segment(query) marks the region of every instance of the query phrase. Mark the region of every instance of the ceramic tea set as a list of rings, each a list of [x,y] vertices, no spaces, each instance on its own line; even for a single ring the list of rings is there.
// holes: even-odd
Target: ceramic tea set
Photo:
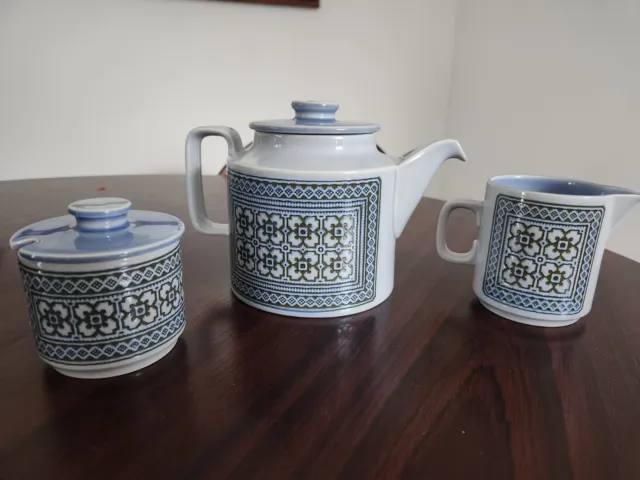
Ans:
[[[335,120],[338,104],[319,102],[293,102],[294,119],[251,122],[255,135],[252,147],[245,149],[238,133],[230,127],[199,127],[189,133],[186,142],[186,172],[189,213],[196,230],[207,235],[229,235],[232,293],[245,303],[262,310],[297,317],[333,317],[350,315],[372,308],[389,297],[393,288],[395,244],[435,172],[446,159],[466,160],[458,141],[444,140],[416,149],[395,160],[378,151],[375,140],[376,124]],[[63,374],[84,378],[110,377],[138,370],[160,359],[172,349],[185,326],[180,246],[184,225],[178,218],[162,213],[132,210],[129,201],[118,198],[97,198],[71,203],[67,215],[35,223],[15,233],[10,240],[11,249],[17,250],[36,347],[41,358]],[[564,326],[575,322],[590,311],[606,238],[617,222],[640,199],[640,195],[629,190],[576,181],[544,177],[502,176],[489,179],[484,201],[455,200],[445,203],[438,221],[436,244],[441,257],[450,262],[475,264],[473,289],[484,307],[505,318],[536,326]],[[207,136],[220,136],[228,142],[228,224],[214,223],[205,212],[202,183],[201,142]],[[480,234],[469,253],[452,253],[446,245],[446,223],[451,211],[460,207],[475,212]]]

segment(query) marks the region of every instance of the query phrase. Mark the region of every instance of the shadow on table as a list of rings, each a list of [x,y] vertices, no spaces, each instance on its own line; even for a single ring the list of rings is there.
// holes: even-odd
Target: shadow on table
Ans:
[[[351,368],[368,369],[375,360],[377,349],[382,348],[385,325],[389,319],[390,301],[386,302],[368,311],[357,315],[332,319],[296,318],[264,313],[235,299],[231,303],[233,323],[236,339],[234,355],[234,369],[237,369],[236,385],[241,389],[243,404],[252,417],[270,416],[278,402],[286,402],[289,395],[297,389],[325,392],[341,387],[335,385],[340,375]],[[315,394],[308,397],[316,399]]]
[[[50,410],[55,413],[42,428],[34,440],[38,461],[46,464],[38,466],[40,471],[55,472],[56,478],[88,478],[88,469],[99,473],[99,479],[117,475],[139,452],[150,448],[151,444],[160,451],[168,451],[179,446],[175,443],[195,436],[200,428],[195,409],[190,408],[193,402],[186,343],[181,337],[172,351],[156,363],[137,372],[118,377],[91,380],[66,377],[49,367],[43,372],[43,393]],[[82,461],[72,460],[87,455],[100,463],[90,465]],[[144,455],[145,460],[153,461],[154,455]],[[172,429],[171,435],[165,435],[168,428]],[[92,455],[97,451],[103,451],[101,455]]]

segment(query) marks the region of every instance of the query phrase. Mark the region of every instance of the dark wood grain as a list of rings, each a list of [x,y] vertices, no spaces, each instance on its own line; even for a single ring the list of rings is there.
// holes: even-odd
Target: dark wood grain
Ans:
[[[419,206],[398,243],[395,291],[389,300],[373,310],[350,319],[306,320],[267,315],[235,301],[230,294],[227,238],[198,235],[190,226],[182,242],[188,326],[176,349],[158,363],[133,375],[105,380],[75,380],[60,375],[39,361],[31,338],[15,254],[5,246],[11,233],[30,222],[64,213],[68,202],[100,195],[129,197],[135,208],[164,211],[188,220],[183,177],[145,176],[46,180],[0,183],[0,307],[0,479],[225,479],[396,479],[639,479],[640,471],[640,266],[616,254],[606,253],[592,313],[577,325],[559,330],[536,329],[501,320],[478,305],[471,290],[472,267],[445,263],[438,257],[434,245],[436,216],[442,203],[426,199]],[[226,219],[225,179],[218,177],[204,181],[211,215],[220,220]],[[456,211],[449,226],[454,248],[466,248],[476,233],[472,219]]]

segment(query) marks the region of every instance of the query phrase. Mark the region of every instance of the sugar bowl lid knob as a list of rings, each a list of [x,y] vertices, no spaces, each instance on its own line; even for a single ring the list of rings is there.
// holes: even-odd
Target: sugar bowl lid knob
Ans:
[[[122,198],[104,197],[77,201],[70,204],[67,211],[76,218],[76,229],[82,232],[93,232],[114,230],[125,228],[128,224],[127,214],[131,208],[131,201]]]

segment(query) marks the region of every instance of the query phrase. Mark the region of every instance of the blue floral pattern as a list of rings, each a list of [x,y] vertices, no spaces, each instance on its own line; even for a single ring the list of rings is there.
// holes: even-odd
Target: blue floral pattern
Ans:
[[[280,309],[300,309],[322,311],[342,309],[371,301],[375,296],[378,237],[380,178],[339,182],[309,182],[266,179],[246,175],[229,170],[229,182],[231,223],[232,287],[236,294],[253,302]]]
[[[182,267],[179,247],[161,257],[142,264],[103,271],[71,273],[44,272],[20,265],[38,352],[46,360],[56,364],[83,366],[118,362],[144,354],[173,339],[181,332],[185,324],[182,285]]]
[[[94,337],[100,335],[109,335],[114,333],[118,327],[118,323],[114,316],[115,309],[111,302],[105,301],[94,303],[81,303],[75,307],[74,312],[77,319],[78,331],[83,337]]]
[[[60,302],[41,301],[38,305],[37,310],[38,314],[41,319],[41,328],[50,335],[54,336],[58,336],[63,338],[67,338],[71,336],[73,332],[73,327],[70,321],[70,312],[67,306]]]
[[[582,308],[590,279],[590,274],[597,246],[597,242],[605,211],[603,206],[586,207],[549,204],[499,195],[496,201],[482,290],[486,296],[504,304],[532,312],[556,315],[568,315],[578,313]]]

